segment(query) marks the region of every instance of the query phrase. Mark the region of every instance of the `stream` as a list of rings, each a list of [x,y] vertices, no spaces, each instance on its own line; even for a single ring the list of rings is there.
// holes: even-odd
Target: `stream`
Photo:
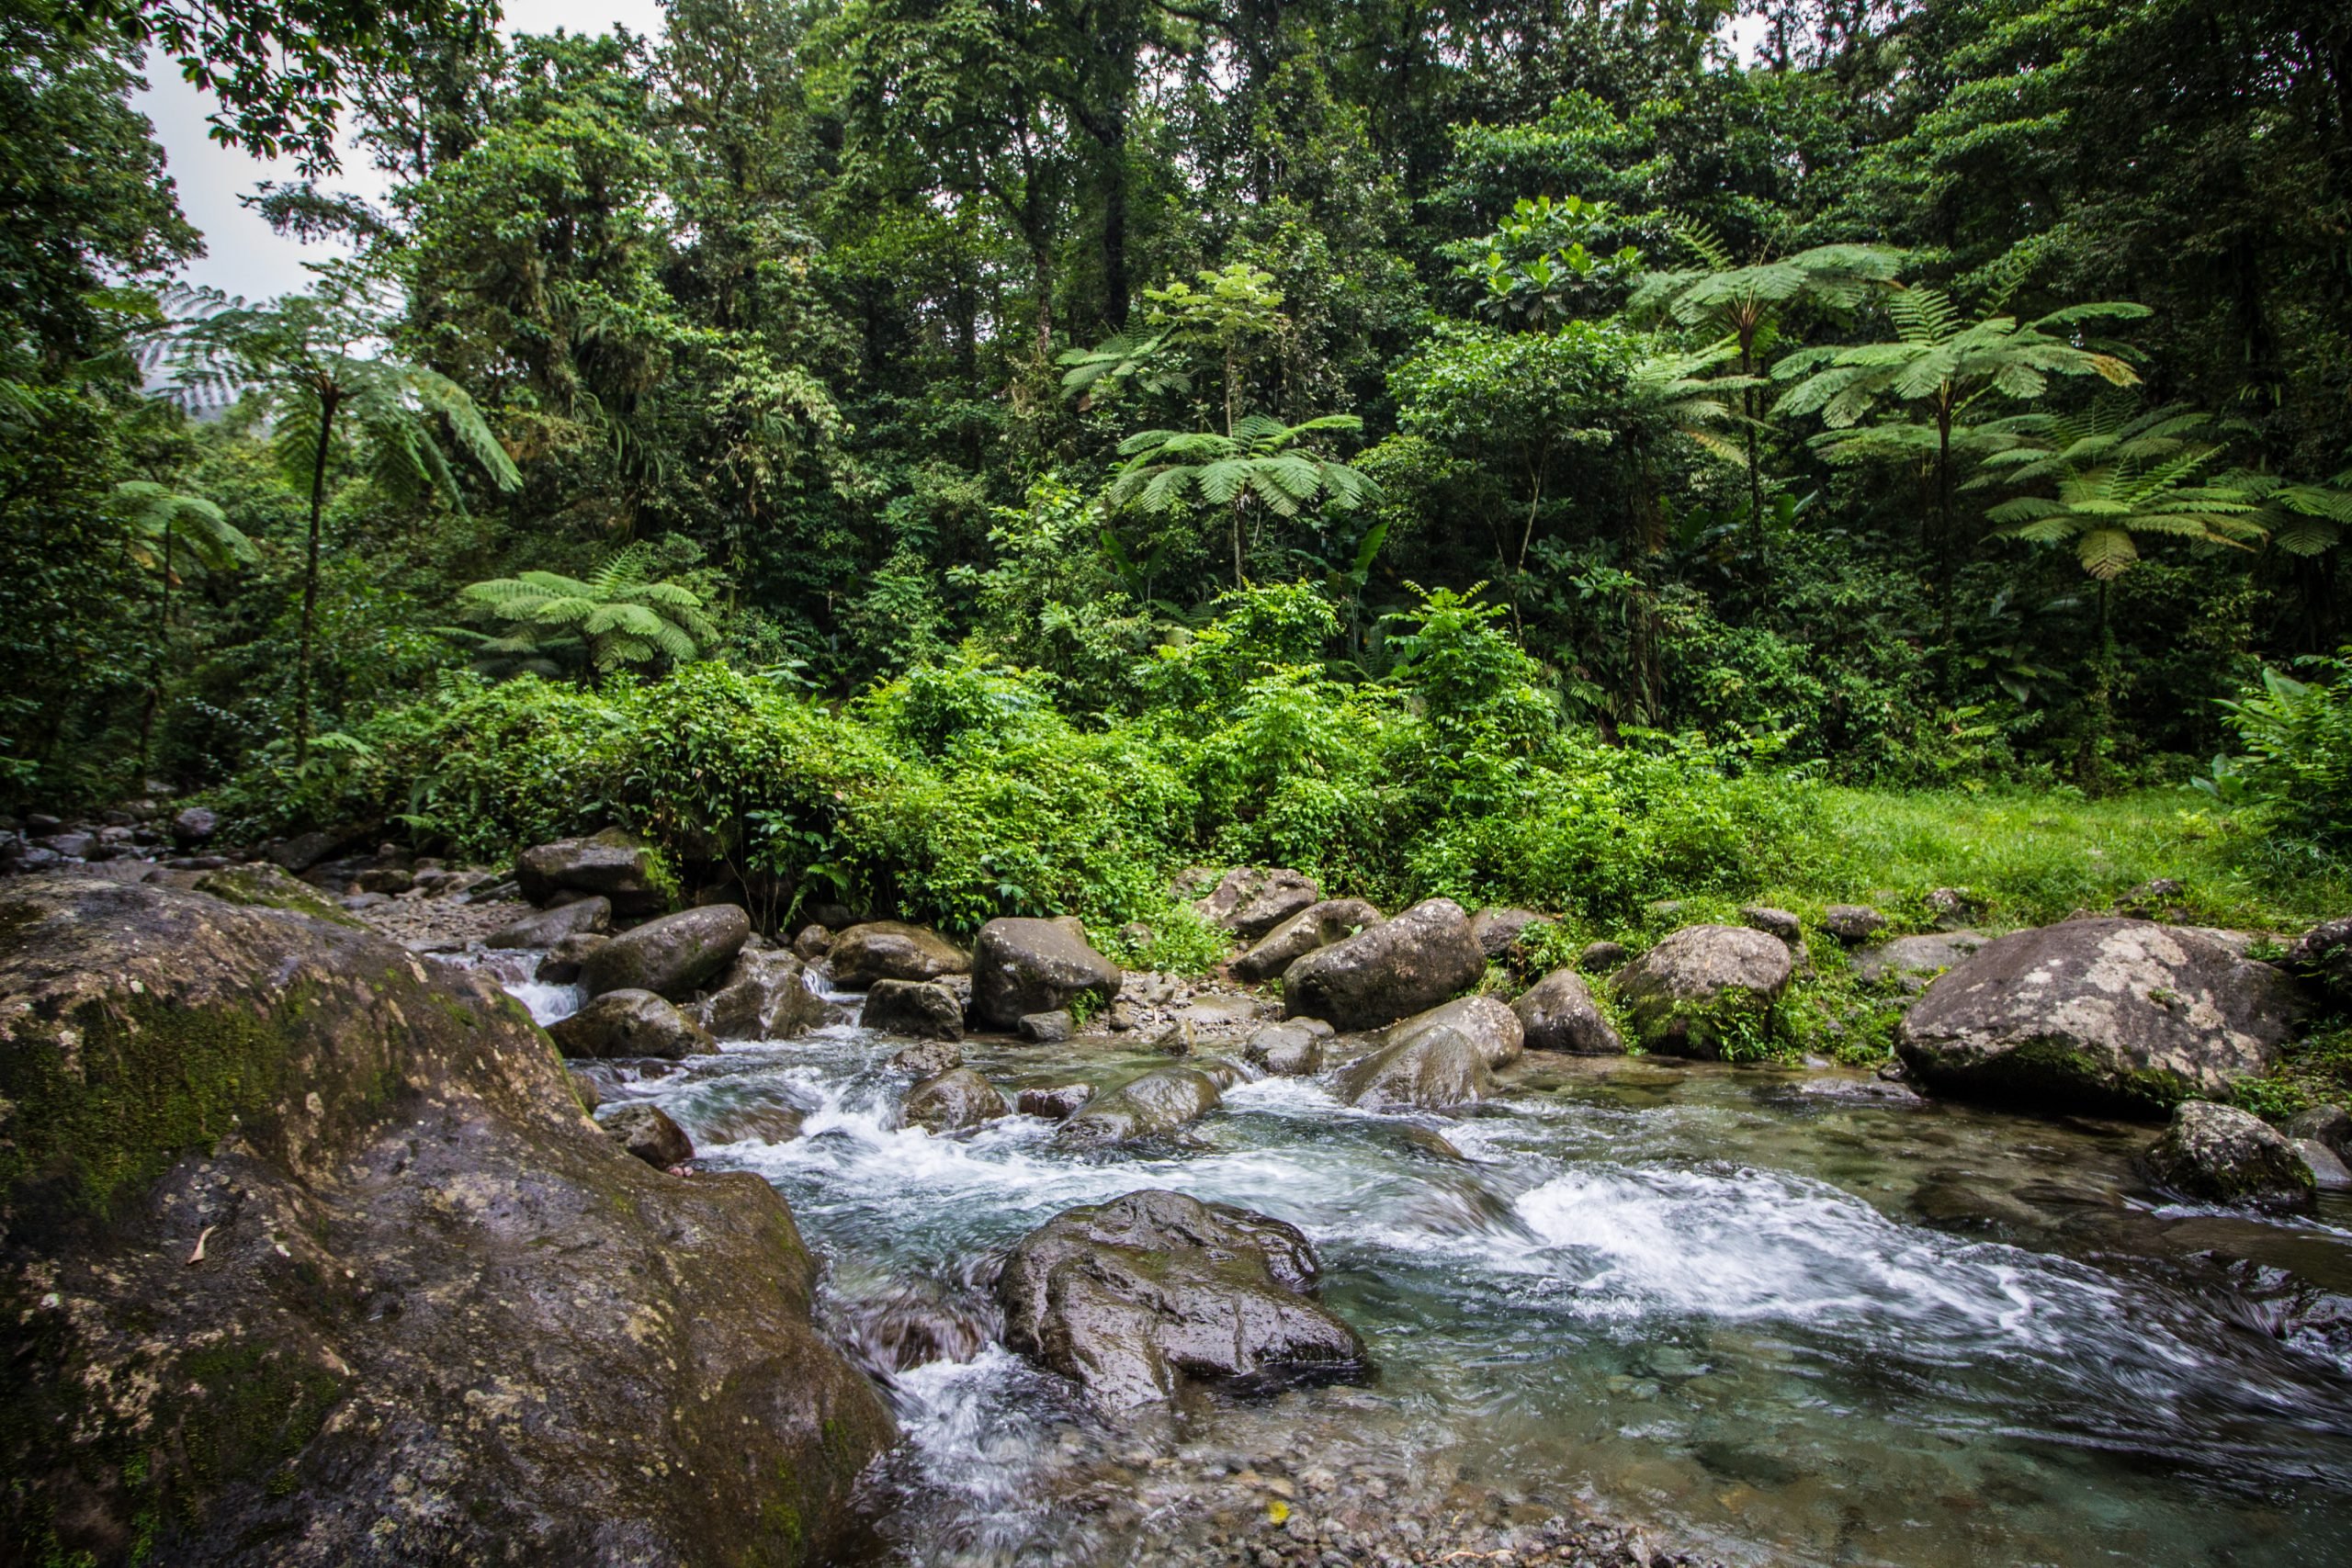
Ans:
[[[2315,1218],[2275,1220],[2159,1203],[2132,1169],[2150,1127],[1888,1103],[1866,1074],[1531,1055],[1500,1074],[1501,1097],[1464,1116],[1371,1114],[1342,1107],[1311,1078],[1245,1082],[1184,1139],[1090,1157],[1051,1147],[1052,1122],[1016,1115],[959,1138],[895,1125],[907,1078],[880,1066],[899,1041],[839,1023],[788,1041],[732,1044],[639,1078],[631,1065],[597,1065],[608,1099],[650,1098],[695,1137],[699,1167],[754,1170],[781,1190],[825,1270],[820,1322],[888,1387],[910,1439],[891,1474],[882,1530],[903,1563],[1117,1563],[1209,1560],[1266,1506],[1242,1483],[1282,1475],[1302,1514],[1377,1500],[1403,1541],[1447,1508],[1529,1520],[1582,1502],[1739,1563],[2352,1563],[2352,1201],[2331,1196]],[[1068,1385],[1001,1349],[984,1278],[990,1258],[1060,1210],[1149,1186],[1249,1206],[1301,1226],[1322,1256],[1325,1303],[1363,1333],[1379,1369],[1369,1385],[1193,1394],[1170,1412],[1113,1424],[1092,1416]],[[1165,1060],[1085,1040],[1050,1046],[976,1037],[965,1059],[1004,1090],[1082,1080],[1106,1087]],[[567,989],[509,981],[543,1022],[577,1005]]]

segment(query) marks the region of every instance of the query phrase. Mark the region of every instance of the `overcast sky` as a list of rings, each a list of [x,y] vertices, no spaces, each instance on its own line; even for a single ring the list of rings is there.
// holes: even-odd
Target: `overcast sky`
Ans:
[[[208,254],[189,265],[187,278],[256,300],[300,288],[309,281],[301,263],[334,254],[332,246],[306,246],[280,237],[239,200],[265,180],[297,178],[291,160],[262,161],[209,141],[205,133],[212,99],[183,81],[169,60],[150,62],[150,89],[138,99],[138,107],[153,120],[187,218],[205,235]],[[663,15],[656,0],[507,0],[503,31],[603,32],[617,22],[640,34],[656,35],[663,28]],[[381,177],[360,158],[345,158],[344,172],[328,185],[379,198],[386,189]]]

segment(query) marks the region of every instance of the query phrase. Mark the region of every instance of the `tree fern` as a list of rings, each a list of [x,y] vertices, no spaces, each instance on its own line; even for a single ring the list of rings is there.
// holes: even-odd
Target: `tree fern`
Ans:
[[[529,668],[549,672],[567,659],[583,659],[593,673],[693,660],[719,637],[697,594],[673,581],[650,579],[650,552],[641,541],[605,556],[584,580],[539,570],[474,583],[461,591],[460,600],[477,617],[504,626],[504,633],[495,638],[466,634],[483,673],[513,673]]]

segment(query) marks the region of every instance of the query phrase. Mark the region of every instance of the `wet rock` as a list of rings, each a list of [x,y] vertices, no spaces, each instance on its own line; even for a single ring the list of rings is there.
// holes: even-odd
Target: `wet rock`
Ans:
[[[1576,967],[1586,974],[1611,973],[1623,966],[1631,957],[1630,950],[1622,942],[1611,941],[1599,941],[1586,945],[1579,953]]]
[[[960,1041],[963,1036],[963,1004],[953,990],[939,983],[883,978],[873,982],[860,1013],[860,1024],[865,1028],[933,1041]]]
[[[1304,1026],[1305,1020],[1265,1025],[1255,1032],[1244,1044],[1245,1058],[1272,1077],[1305,1077],[1320,1071],[1323,1060],[1322,1040],[1315,1032]]]
[[[797,955],[779,948],[741,951],[715,990],[699,1007],[700,1022],[717,1038],[727,1040],[763,1040],[788,1038],[822,1025],[828,1017],[824,1003],[808,987],[805,965]]]
[[[1520,1057],[1523,1047],[1523,1026],[1511,1006],[1494,997],[1482,995],[1462,998],[1400,1021],[1381,1033],[1382,1046],[1402,1043],[1423,1032],[1455,1029],[1469,1038],[1488,1067],[1500,1067]]]
[[[15,1109],[0,1168],[0,1320],[10,1325],[9,1421],[0,1427],[0,1557],[37,1538],[62,1561],[125,1562],[135,1541],[150,1562],[198,1568],[249,1563],[741,1562],[775,1551],[776,1518],[795,1519],[803,1561],[841,1560],[854,1551],[852,1486],[893,1429],[875,1390],[809,1325],[813,1266],[775,1190],[747,1173],[674,1179],[631,1159],[582,1115],[575,1088],[515,1002],[478,974],[424,963],[375,933],[153,886],[31,876],[9,885],[0,964],[0,1080]],[[126,1458],[162,1453],[155,1474],[126,1473]]]
[[[1283,976],[1285,1016],[1320,1018],[1343,1030],[1376,1029],[1434,1006],[1473,984],[1484,974],[1486,959],[1460,907],[1449,898],[1423,901],[1389,920],[1299,958]]]
[[[1228,870],[1211,892],[1194,906],[1208,920],[1249,941],[1255,942],[1289,919],[1321,900],[1321,891],[1313,878],[1286,868],[1243,868]]]
[[[526,899],[542,906],[561,892],[604,896],[616,913],[647,915],[662,909],[670,902],[658,862],[650,850],[633,834],[609,828],[592,836],[559,840],[528,848],[517,858],[513,877]]]
[[[592,995],[625,988],[650,990],[677,1001],[688,998],[700,985],[726,969],[752,931],[747,913],[738,906],[720,905],[692,908],[658,918],[620,934],[585,958],[581,980]]]
[[[1378,908],[1363,899],[1343,898],[1317,901],[1280,923],[1229,965],[1233,976],[1247,982],[1257,983],[1276,977],[1306,953],[1344,940],[1381,921]]]
[[[741,1143],[754,1143],[772,1146],[790,1142],[800,1134],[808,1113],[802,1108],[779,1100],[755,1095],[729,1102],[697,1108],[694,1119],[704,1146]]]
[[[1855,975],[1866,983],[1890,985],[1913,995],[1924,989],[1939,974],[1957,964],[1986,943],[1989,939],[1973,931],[1962,930],[1895,938],[1880,945],[1861,948],[1853,954]]]
[[[606,934],[589,932],[566,937],[552,946],[537,964],[534,978],[549,984],[571,985],[579,980],[587,957],[611,940]]]
[[[888,1058],[889,1066],[921,1079],[934,1077],[963,1065],[963,1054],[959,1042],[942,1039],[927,1039],[899,1050]]]
[[[1018,1092],[1015,1104],[1021,1114],[1062,1122],[1078,1113],[1093,1096],[1092,1086],[1083,1083],[1069,1084],[1023,1089]]]
[[[2285,1123],[2282,1130],[2290,1139],[2317,1141],[2344,1159],[2352,1159],[2352,1115],[2340,1106],[2329,1104],[2312,1107],[2298,1113]]]
[[[1494,1092],[1492,1077],[1477,1042],[1460,1028],[1439,1028],[1419,1032],[1396,1043],[1378,1048],[1346,1068],[1334,1089],[1342,1101],[1367,1109],[1402,1109],[1447,1110],[1486,1100]]]
[[[1016,1032],[1021,1038],[1035,1043],[1059,1043],[1071,1038],[1076,1030],[1075,1021],[1068,1010],[1055,1010],[1022,1015],[1016,1025]]]
[[[1197,1119],[1221,1104],[1221,1088],[1216,1078],[1195,1066],[1177,1066],[1152,1070],[1112,1090],[1093,1097],[1085,1108],[1066,1122],[1057,1135],[1057,1141],[1080,1148],[1108,1147],[1170,1132]]]
[[[1585,979],[1572,968],[1555,970],[1522,995],[1512,1006],[1521,1025],[1525,1048],[1585,1055],[1623,1055],[1624,1043],[1600,1010]]]
[[[977,1126],[1007,1115],[1010,1108],[998,1091],[974,1069],[958,1066],[919,1083],[909,1092],[902,1105],[902,1117],[908,1124],[922,1126],[934,1134],[944,1134]]]
[[[792,945],[793,951],[808,964],[830,953],[833,935],[825,926],[812,923],[803,927],[794,938]]]
[[[1924,1108],[1928,1102],[1911,1088],[1898,1081],[1874,1077],[1862,1078],[1841,1076],[1826,1076],[1804,1080],[1788,1092],[1800,1101],[1841,1103],[1905,1110]]]
[[[1775,1003],[1791,980],[1793,965],[1788,947],[1777,939],[1744,927],[1694,926],[1679,929],[1622,971],[1613,981],[1617,1000],[1626,1010],[1634,1038],[1646,1048],[1665,1054],[1712,1059],[1723,1055],[1727,1047],[1769,1034]]]
[[[598,1058],[655,1057],[672,1060],[717,1051],[713,1038],[701,1025],[666,999],[649,990],[627,988],[599,995],[572,1014],[548,1027],[549,1035],[565,1056]]]
[[[969,970],[970,959],[962,949],[932,931],[894,921],[877,921],[851,926],[833,936],[828,953],[835,984],[846,991],[866,990],[878,980],[927,981]]]
[[[2305,1208],[2313,1201],[2314,1176],[2292,1141],[2247,1111],[2192,1098],[2177,1106],[2165,1134],[2145,1156],[2151,1176],[2159,1186],[2190,1198],[2218,1202],[2278,1208]]]
[[[1802,923],[1794,913],[1777,908],[1757,905],[1742,906],[1740,912],[1743,922],[1749,927],[1772,936],[1793,947],[1803,942]]]
[[[1082,1384],[1093,1399],[1114,1412],[1170,1400],[1188,1379],[1265,1380],[1289,1376],[1352,1379],[1368,1371],[1365,1348],[1353,1330],[1314,1301],[1318,1265],[1304,1235],[1285,1224],[1231,1205],[1210,1205],[1171,1191],[1144,1191],[1062,1213],[1015,1246],[998,1281],[1009,1344]]]
[[[220,818],[217,812],[208,807],[191,807],[183,809],[173,816],[168,828],[172,840],[184,849],[189,849],[210,840],[219,832]]]
[[[1830,905],[1823,910],[1822,928],[1848,946],[1856,946],[1871,941],[1888,923],[1885,916],[1876,908],[1866,905]]]
[[[2316,1188],[2321,1190],[2338,1191],[2352,1190],[2352,1165],[2348,1165],[2341,1155],[2326,1144],[2312,1139],[2291,1139],[2293,1145],[2312,1174]]]
[[[1074,918],[1055,920],[1004,917],[984,925],[975,945],[972,966],[973,1014],[983,1027],[1010,1031],[1027,1014],[1068,1009],[1077,998],[1090,994],[1107,1006],[1119,993],[1124,972],[1088,943],[1082,927]]]
[[[594,1079],[584,1073],[571,1070],[568,1074],[583,1111],[593,1113],[603,1102],[602,1090]]]
[[[231,904],[283,910],[355,928],[362,923],[306,884],[266,862],[224,867],[203,874],[193,884],[194,890]]]
[[[658,1169],[666,1170],[694,1158],[695,1146],[682,1128],[659,1107],[638,1101],[617,1106],[603,1113],[598,1122],[605,1134],[631,1156]]]
[[[1545,917],[1526,909],[1502,908],[1483,909],[1472,917],[1470,922],[1472,935],[1488,960],[1503,960],[1513,951],[1531,928],[1550,923]]]
[[[500,949],[551,949],[569,936],[608,932],[612,908],[609,900],[600,896],[590,896],[560,907],[533,912],[501,927],[483,939],[486,946]]]
[[[2039,1110],[2157,1113],[2183,1099],[2223,1092],[2236,1078],[2267,1071],[2305,1010],[2293,980],[2277,969],[2240,958],[2209,937],[2183,929],[2115,918],[2094,918],[2012,933],[1991,942],[1931,983],[1898,1027],[1897,1049],[1917,1079],[1939,1091],[2021,1103]]]
[[[2339,1007],[2352,1006],[2352,917],[2325,921],[2309,930],[2290,945],[2280,963],[2283,967],[2313,982],[2325,991]]]

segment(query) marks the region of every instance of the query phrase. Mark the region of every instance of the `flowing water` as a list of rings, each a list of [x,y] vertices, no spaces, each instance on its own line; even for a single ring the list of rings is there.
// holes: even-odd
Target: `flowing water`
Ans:
[[[1141,1541],[1182,1532],[1201,1478],[1281,1469],[1333,1493],[1531,1511],[1580,1498],[1646,1521],[1734,1562],[1899,1563],[2352,1563],[2352,1206],[2332,1199],[2316,1219],[2274,1221],[2159,1205],[2131,1169],[2150,1129],[1879,1102],[1862,1076],[1531,1056],[1503,1074],[1504,1098],[1462,1117],[1372,1115],[1343,1108],[1311,1079],[1243,1083],[1181,1143],[1088,1158],[1052,1148],[1049,1122],[1015,1116],[958,1139],[896,1126],[905,1079],[881,1065],[897,1043],[841,1024],[790,1042],[735,1044],[648,1079],[618,1075],[608,1093],[654,1099],[696,1138],[702,1166],[755,1170],[781,1190],[827,1269],[827,1326],[887,1381],[910,1436],[885,1525],[904,1562],[1160,1562]],[[991,1257],[1059,1210],[1149,1186],[1247,1205],[1300,1225],[1323,1258],[1326,1303],[1364,1335],[1379,1368],[1370,1385],[1195,1397],[1167,1419],[1113,1427],[1091,1418],[1065,1385],[999,1348],[983,1280]],[[1084,1042],[1048,1046],[969,1042],[966,1059],[1004,1089],[1084,1079],[1106,1086],[1157,1062]],[[798,1111],[797,1136],[723,1142],[757,1110]],[[560,989],[515,987],[544,1019],[575,1004]]]

